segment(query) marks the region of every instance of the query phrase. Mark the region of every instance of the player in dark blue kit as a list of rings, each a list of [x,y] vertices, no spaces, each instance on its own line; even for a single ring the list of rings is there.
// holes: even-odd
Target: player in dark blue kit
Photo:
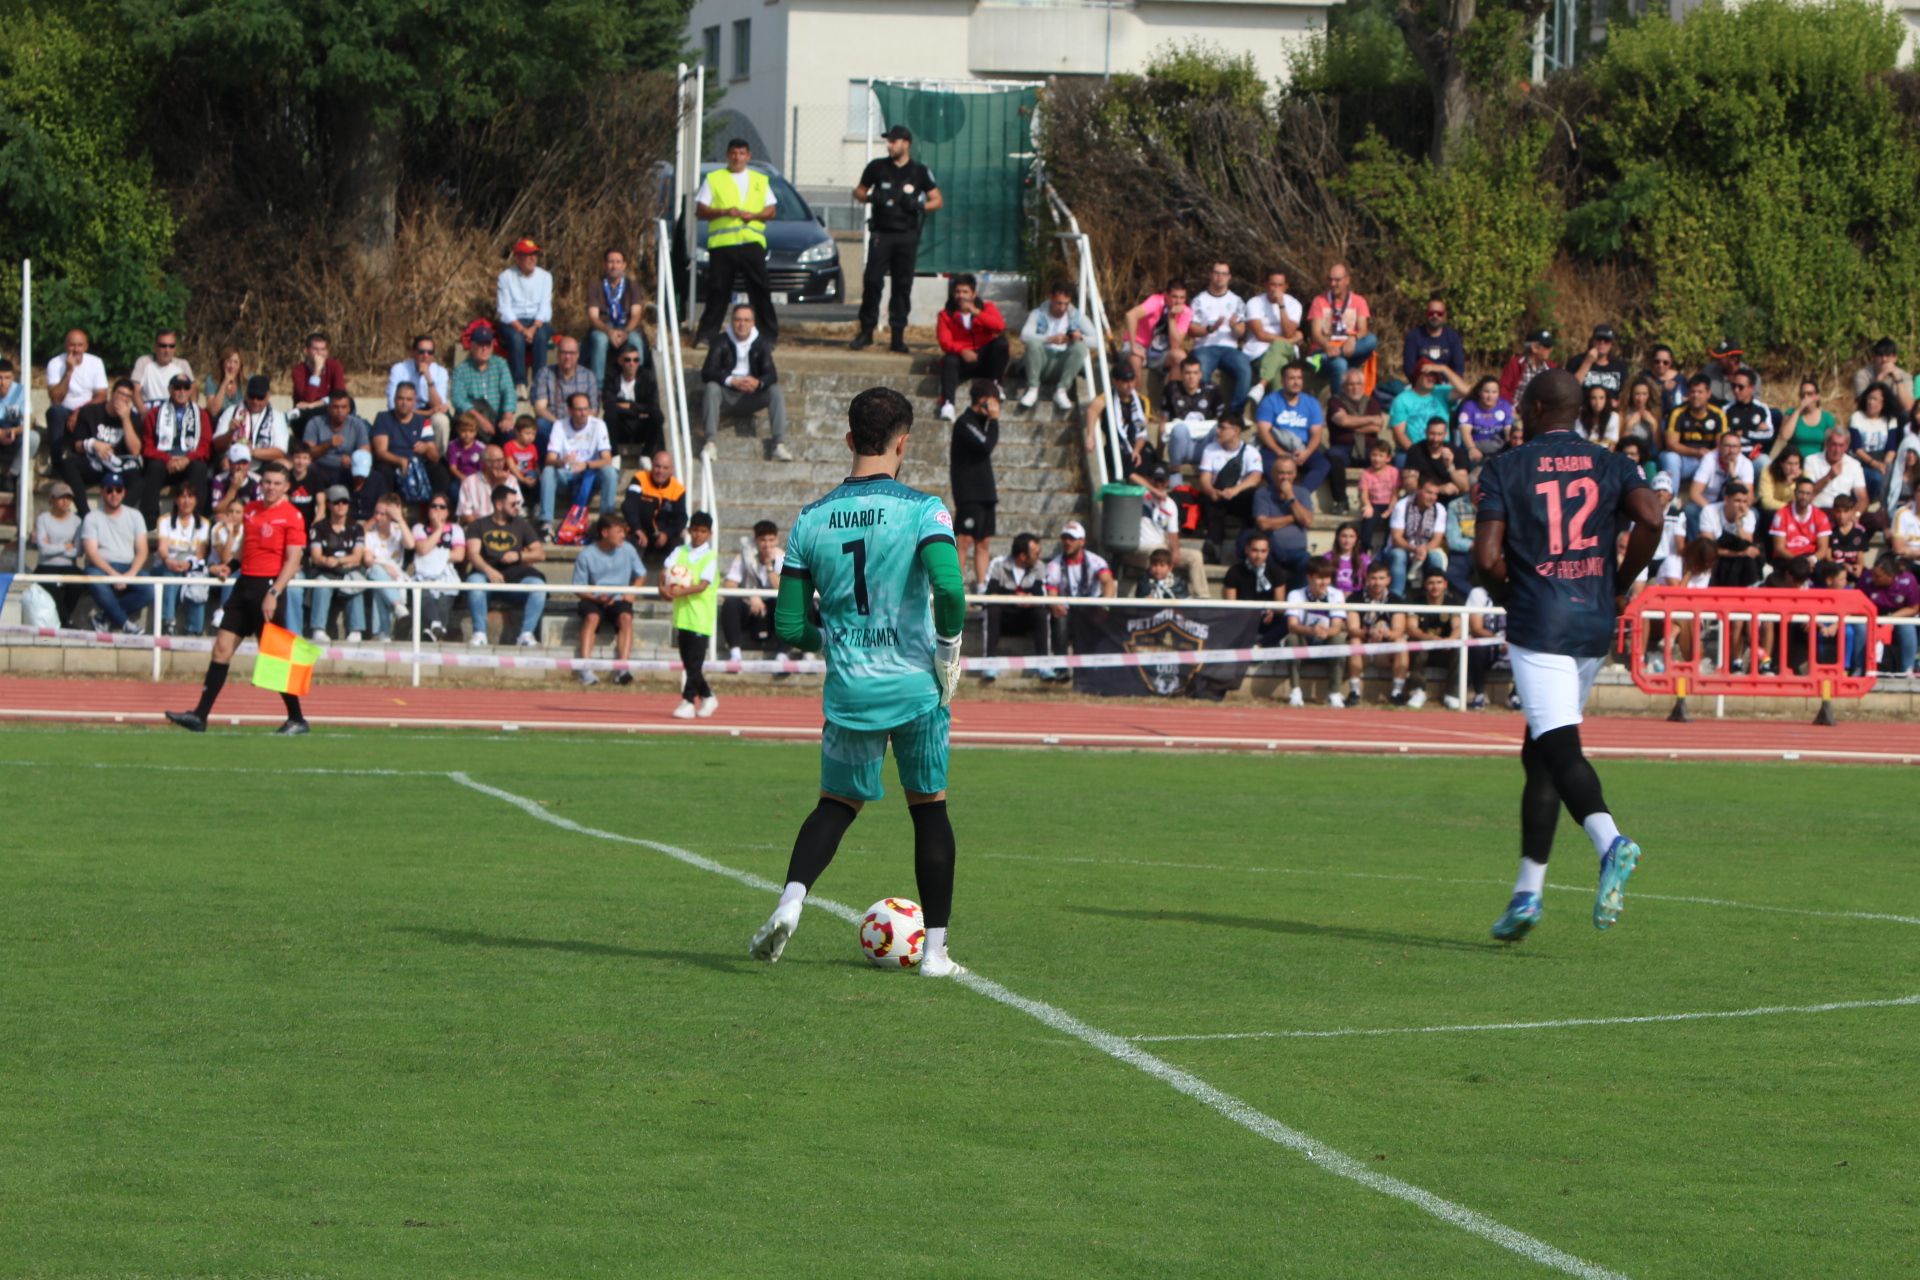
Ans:
[[[1621,585],[1633,582],[1650,561],[1662,531],[1662,503],[1629,458],[1582,439],[1575,432],[1583,389],[1573,375],[1555,369],[1532,380],[1520,403],[1526,443],[1490,458],[1476,483],[1475,565],[1497,599],[1504,591],[1510,659],[1527,727],[1521,753],[1525,774],[1521,816],[1522,858],[1512,900],[1491,931],[1496,938],[1518,941],[1540,920],[1542,889],[1562,803],[1582,826],[1600,857],[1599,885],[1592,914],[1596,929],[1607,930],[1622,910],[1624,886],[1640,856],[1640,847],[1620,833],[1604,801],[1600,780],[1583,753],[1578,726],[1597,671],[1613,644]],[[1619,529],[1632,523],[1625,554],[1614,562]]]

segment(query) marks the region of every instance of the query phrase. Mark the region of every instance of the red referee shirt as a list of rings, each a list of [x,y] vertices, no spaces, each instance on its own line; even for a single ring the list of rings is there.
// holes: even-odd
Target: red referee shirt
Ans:
[[[284,566],[287,550],[292,547],[304,547],[308,540],[304,517],[293,503],[283,500],[271,505],[258,501],[245,504],[244,515],[241,574],[250,577],[276,577]]]

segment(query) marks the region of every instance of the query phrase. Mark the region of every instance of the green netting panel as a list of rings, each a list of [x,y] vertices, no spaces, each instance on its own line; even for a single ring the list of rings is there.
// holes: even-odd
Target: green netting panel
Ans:
[[[929,218],[919,246],[917,267],[920,272],[1019,270],[1023,265],[1023,193],[1031,162],[1031,126],[1038,95],[1035,87],[983,92],[957,92],[875,83],[874,89],[886,127],[904,123],[914,133],[913,156],[931,169],[945,198],[943,208]]]

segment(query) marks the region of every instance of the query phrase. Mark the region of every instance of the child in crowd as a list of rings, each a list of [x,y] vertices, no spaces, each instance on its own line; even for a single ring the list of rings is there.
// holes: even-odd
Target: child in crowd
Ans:
[[[508,468],[522,487],[523,492],[537,492],[539,477],[539,455],[536,440],[538,425],[533,415],[521,415],[515,422],[514,438],[503,446]]]
[[[1394,462],[1392,446],[1386,439],[1376,437],[1369,446],[1367,467],[1360,473],[1361,517],[1359,535],[1362,549],[1370,553],[1376,550],[1384,536],[1388,517],[1399,496],[1401,472]]]
[[[457,480],[463,480],[481,470],[484,447],[478,440],[480,420],[478,415],[470,411],[461,415],[455,426],[455,439],[448,449],[448,461],[450,468]]]

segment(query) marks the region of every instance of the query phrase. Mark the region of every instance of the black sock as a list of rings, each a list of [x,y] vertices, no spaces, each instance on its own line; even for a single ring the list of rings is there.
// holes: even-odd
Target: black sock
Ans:
[[[288,720],[293,721],[303,721],[304,717],[298,697],[284,692],[281,696],[285,707]]]
[[[952,906],[955,862],[955,840],[945,801],[940,800],[910,806],[909,811],[915,829],[915,863],[916,883],[928,928],[944,928],[948,926]]]
[[[227,679],[230,663],[210,662],[206,674],[200,700],[194,714],[203,721],[209,717],[216,701]]]
[[[822,796],[814,810],[802,824],[791,855],[786,879],[788,883],[799,882],[810,889],[832,860],[844,835],[857,815],[857,811],[846,803]]]
[[[1523,858],[1543,865],[1548,863],[1561,810],[1561,800],[1538,744],[1529,731],[1523,742],[1521,753],[1525,776],[1522,800],[1521,825]]]

